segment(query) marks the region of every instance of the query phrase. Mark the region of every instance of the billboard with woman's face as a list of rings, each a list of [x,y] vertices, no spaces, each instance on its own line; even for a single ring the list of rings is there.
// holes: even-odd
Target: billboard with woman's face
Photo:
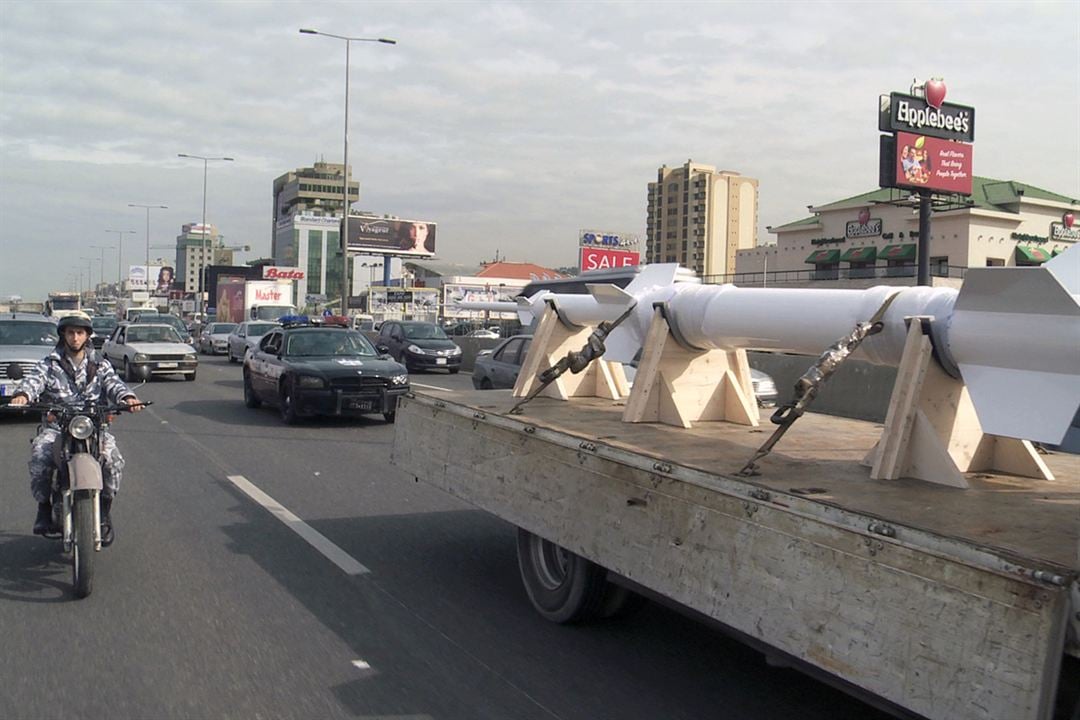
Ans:
[[[350,215],[348,233],[348,250],[356,252],[375,252],[384,254],[418,256],[432,256],[435,252],[436,224],[431,222],[396,219],[389,219],[366,216],[356,217]]]

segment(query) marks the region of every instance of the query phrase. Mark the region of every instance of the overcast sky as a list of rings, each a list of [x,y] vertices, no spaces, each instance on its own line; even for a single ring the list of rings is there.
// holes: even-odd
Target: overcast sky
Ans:
[[[773,241],[763,228],[805,217],[806,207],[874,189],[877,181],[877,97],[887,91],[907,91],[913,78],[944,77],[949,101],[976,107],[975,173],[1024,182],[1080,198],[1080,2],[873,3],[583,3],[57,2],[0,1],[0,294],[40,300],[49,289],[66,288],[82,257],[101,257],[91,246],[117,244],[107,229],[136,230],[125,238],[123,265],[140,263],[146,252],[146,214],[127,203],[168,205],[151,213],[151,246],[173,245],[181,225],[201,219],[202,163],[176,158],[177,153],[234,156],[237,162],[210,164],[207,216],[233,245],[252,245],[244,260],[270,254],[273,178],[293,168],[342,158],[345,49],[341,41],[297,33],[302,26],[345,35],[395,38],[399,45],[353,44],[350,115],[350,160],[362,188],[358,209],[438,222],[439,257],[472,264],[496,255],[553,266],[574,264],[580,228],[645,234],[646,186],[660,165],[678,166],[690,159],[760,179],[760,241]],[[117,254],[106,250],[105,279],[116,277]],[[151,257],[174,257],[169,249],[152,248]]]

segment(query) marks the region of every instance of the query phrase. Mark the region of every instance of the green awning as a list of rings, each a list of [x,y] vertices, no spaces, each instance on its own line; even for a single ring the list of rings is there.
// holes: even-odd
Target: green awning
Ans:
[[[874,245],[867,247],[860,247],[850,248],[842,254],[839,260],[843,262],[874,262],[877,257],[877,249]]]
[[[887,245],[878,253],[878,257],[888,260],[916,260],[917,245],[913,243],[911,244],[899,244]]]
[[[1057,257],[1062,251],[1061,249],[1055,248],[1051,253],[1052,258],[1053,257]]]
[[[1051,259],[1051,253],[1043,248],[1030,246],[1016,245],[1016,259],[1018,263],[1031,263],[1040,264]]]
[[[824,249],[822,250],[817,250],[812,253],[806,258],[805,262],[813,264],[826,264],[839,262],[840,256],[840,249]]]

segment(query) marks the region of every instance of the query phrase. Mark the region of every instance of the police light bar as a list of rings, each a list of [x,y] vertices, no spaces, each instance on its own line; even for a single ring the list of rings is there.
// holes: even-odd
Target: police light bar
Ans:
[[[306,315],[286,315],[279,318],[278,321],[283,327],[287,327],[306,326],[311,325],[311,319]]]

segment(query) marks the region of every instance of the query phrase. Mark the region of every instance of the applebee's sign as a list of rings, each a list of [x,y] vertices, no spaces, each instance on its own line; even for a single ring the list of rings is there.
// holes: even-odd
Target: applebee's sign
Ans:
[[[1053,222],[1050,226],[1050,240],[1055,241],[1080,241],[1080,227],[1075,227],[1075,215],[1071,212],[1065,212],[1062,217],[1062,222]]]
[[[869,209],[863,208],[859,213],[857,221],[851,221],[846,223],[846,228],[845,237],[850,238],[874,237],[882,234],[882,220],[879,218],[871,218]]]
[[[896,132],[901,131],[970,143],[974,142],[974,127],[975,111],[973,107],[944,103],[946,86],[941,79],[933,79],[924,84],[925,98],[894,92],[887,96],[881,95],[879,119],[879,130],[886,132]]]
[[[297,267],[263,266],[263,278],[269,280],[303,280],[306,276],[305,271]]]

